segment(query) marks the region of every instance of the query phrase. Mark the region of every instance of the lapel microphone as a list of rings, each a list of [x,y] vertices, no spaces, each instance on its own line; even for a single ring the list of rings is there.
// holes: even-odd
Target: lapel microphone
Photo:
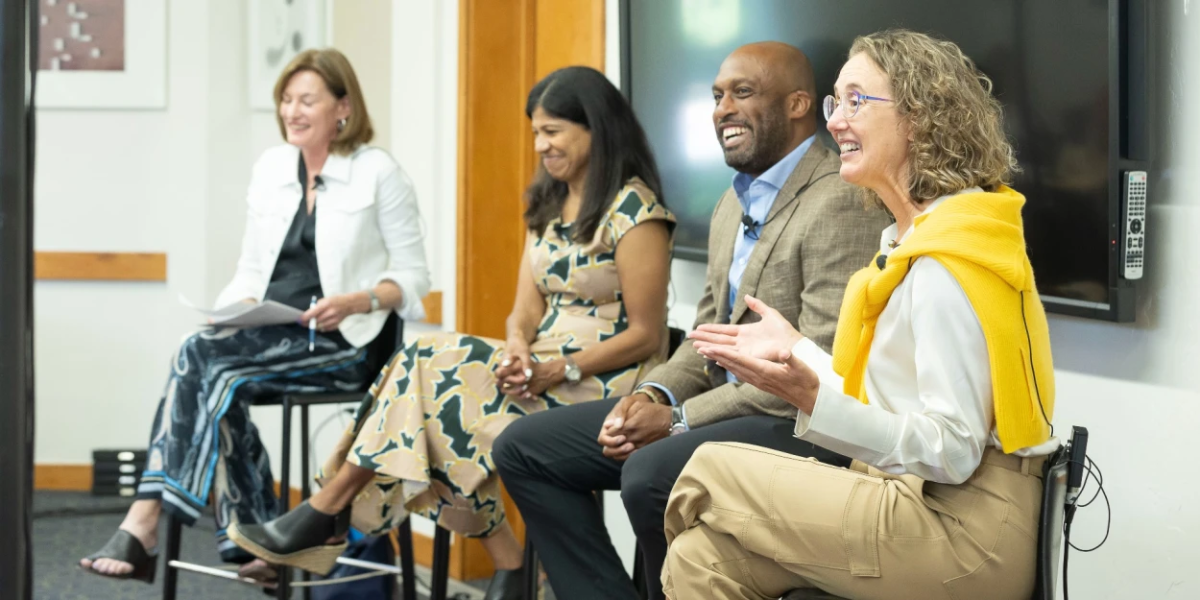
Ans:
[[[313,189],[319,191],[325,191],[325,183],[320,175],[314,175],[314,184]]]
[[[888,255],[880,254],[876,260],[876,265],[881,272],[885,268],[887,261]]]
[[[743,234],[748,237],[752,234],[756,233],[756,229],[760,224],[747,214],[743,214],[741,221],[743,228]]]

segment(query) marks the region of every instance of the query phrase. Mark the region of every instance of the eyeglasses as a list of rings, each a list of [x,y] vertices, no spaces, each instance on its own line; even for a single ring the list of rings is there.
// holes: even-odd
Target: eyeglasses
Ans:
[[[863,95],[856,91],[850,91],[844,101],[832,95],[825,96],[823,107],[824,116],[827,121],[830,120],[836,109],[840,106],[843,114],[846,119],[851,119],[856,115],[861,105],[868,101],[892,102],[892,100],[886,98]]]

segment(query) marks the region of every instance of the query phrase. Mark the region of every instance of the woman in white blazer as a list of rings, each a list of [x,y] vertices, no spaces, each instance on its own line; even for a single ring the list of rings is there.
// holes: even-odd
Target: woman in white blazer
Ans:
[[[154,582],[156,527],[163,508],[187,524],[195,521],[210,497],[214,497],[219,551],[225,561],[246,563],[251,557],[224,538],[229,523],[264,523],[279,514],[267,454],[250,419],[249,407],[255,398],[295,391],[313,392],[359,390],[369,382],[366,346],[379,334],[390,310],[412,321],[425,317],[420,299],[430,288],[417,203],[411,181],[387,152],[366,145],[374,134],[357,79],[347,59],[334,49],[301,52],[283,71],[274,89],[279,128],[287,144],[267,149],[254,167],[248,194],[248,214],[242,251],[234,278],[218,297],[217,306],[274,300],[305,311],[298,324],[199,332],[187,338],[178,351],[152,429],[147,462],[134,503],[116,534],[100,551],[80,561],[83,568],[100,575]],[[272,573],[260,560],[242,569],[248,575]],[[310,337],[309,320],[315,320],[317,332]]]

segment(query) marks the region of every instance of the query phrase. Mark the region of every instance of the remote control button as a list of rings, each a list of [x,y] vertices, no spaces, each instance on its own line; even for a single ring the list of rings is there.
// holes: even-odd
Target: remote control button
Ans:
[[[1136,234],[1141,232],[1142,228],[1142,223],[1140,219],[1135,219],[1130,222],[1129,228],[1130,232]]]

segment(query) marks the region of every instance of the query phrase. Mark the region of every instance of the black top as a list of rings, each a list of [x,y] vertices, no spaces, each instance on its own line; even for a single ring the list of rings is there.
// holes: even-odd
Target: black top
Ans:
[[[307,184],[307,172],[302,155],[297,169],[302,191],[298,209],[284,240],[269,284],[266,291],[264,300],[273,300],[303,311],[308,309],[314,296],[319,299],[323,297],[315,248],[315,234],[316,206],[311,216],[307,211],[307,204],[304,191]]]

